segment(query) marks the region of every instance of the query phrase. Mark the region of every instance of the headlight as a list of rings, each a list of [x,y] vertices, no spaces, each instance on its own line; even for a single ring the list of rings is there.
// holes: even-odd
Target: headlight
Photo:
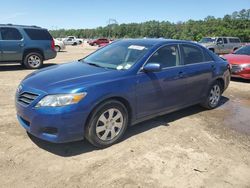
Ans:
[[[241,64],[240,67],[245,68],[250,68],[250,64]]]
[[[36,106],[37,107],[57,107],[64,106],[72,104],[76,104],[77,103],[87,95],[87,94],[85,91],[84,93],[68,94],[64,94],[50,95],[46,96],[39,101]]]

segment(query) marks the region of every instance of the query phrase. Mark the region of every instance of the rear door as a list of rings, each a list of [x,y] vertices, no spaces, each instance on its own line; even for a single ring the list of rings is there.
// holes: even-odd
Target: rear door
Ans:
[[[2,27],[1,30],[1,38],[2,56],[2,61],[18,61],[22,60],[22,54],[24,43],[23,41],[23,37],[19,31],[15,28],[7,27]]]
[[[207,89],[208,89],[210,80],[212,80],[213,74],[214,69],[215,71],[215,63],[213,59],[205,50],[200,47],[196,45],[188,44],[183,44],[181,45],[183,61],[185,69],[184,71],[186,75],[187,87],[185,98],[188,100],[190,104],[194,104],[198,102],[206,95]]]

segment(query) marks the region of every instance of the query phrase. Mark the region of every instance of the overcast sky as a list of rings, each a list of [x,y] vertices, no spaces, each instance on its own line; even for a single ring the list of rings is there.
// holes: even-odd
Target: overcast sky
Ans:
[[[140,22],[151,20],[168,21],[172,22],[185,21],[191,19],[197,20],[202,19],[209,15],[217,17],[222,17],[226,14],[231,14],[232,12],[250,8],[250,0],[73,0],[69,1],[65,0],[5,0],[1,2],[0,23],[9,23],[41,26],[49,29],[70,28],[94,28],[100,26],[105,26],[110,18],[116,19],[119,24],[123,23]]]

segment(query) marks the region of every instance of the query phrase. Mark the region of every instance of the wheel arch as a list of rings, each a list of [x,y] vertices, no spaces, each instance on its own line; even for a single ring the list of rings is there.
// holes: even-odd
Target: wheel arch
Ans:
[[[215,48],[211,47],[210,47],[207,49],[215,53]]]
[[[42,50],[38,48],[27,48],[29,49],[25,49],[23,53],[23,61],[27,54],[28,55],[30,53],[35,52],[41,54],[41,55],[44,60],[44,54]]]
[[[219,77],[215,79],[213,83],[217,81],[218,82],[221,84],[223,90],[222,93],[225,89],[225,80],[223,78]]]
[[[94,104],[94,105],[87,117],[84,127],[85,130],[87,126],[86,125],[88,124],[95,109],[97,108],[102,104],[108,101],[114,100],[119,102],[123,104],[127,110],[128,112],[128,118],[129,122],[128,125],[130,125],[133,117],[133,110],[131,105],[126,98],[119,96],[108,96],[110,97],[103,98]]]

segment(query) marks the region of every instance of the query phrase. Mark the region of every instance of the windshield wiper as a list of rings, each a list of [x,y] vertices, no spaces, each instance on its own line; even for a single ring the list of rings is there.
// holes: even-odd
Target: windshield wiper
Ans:
[[[86,64],[98,67],[103,67],[99,65],[94,63],[86,63]]]
[[[89,65],[99,67],[105,68],[99,65],[94,63],[88,63],[90,62],[81,61]]]

